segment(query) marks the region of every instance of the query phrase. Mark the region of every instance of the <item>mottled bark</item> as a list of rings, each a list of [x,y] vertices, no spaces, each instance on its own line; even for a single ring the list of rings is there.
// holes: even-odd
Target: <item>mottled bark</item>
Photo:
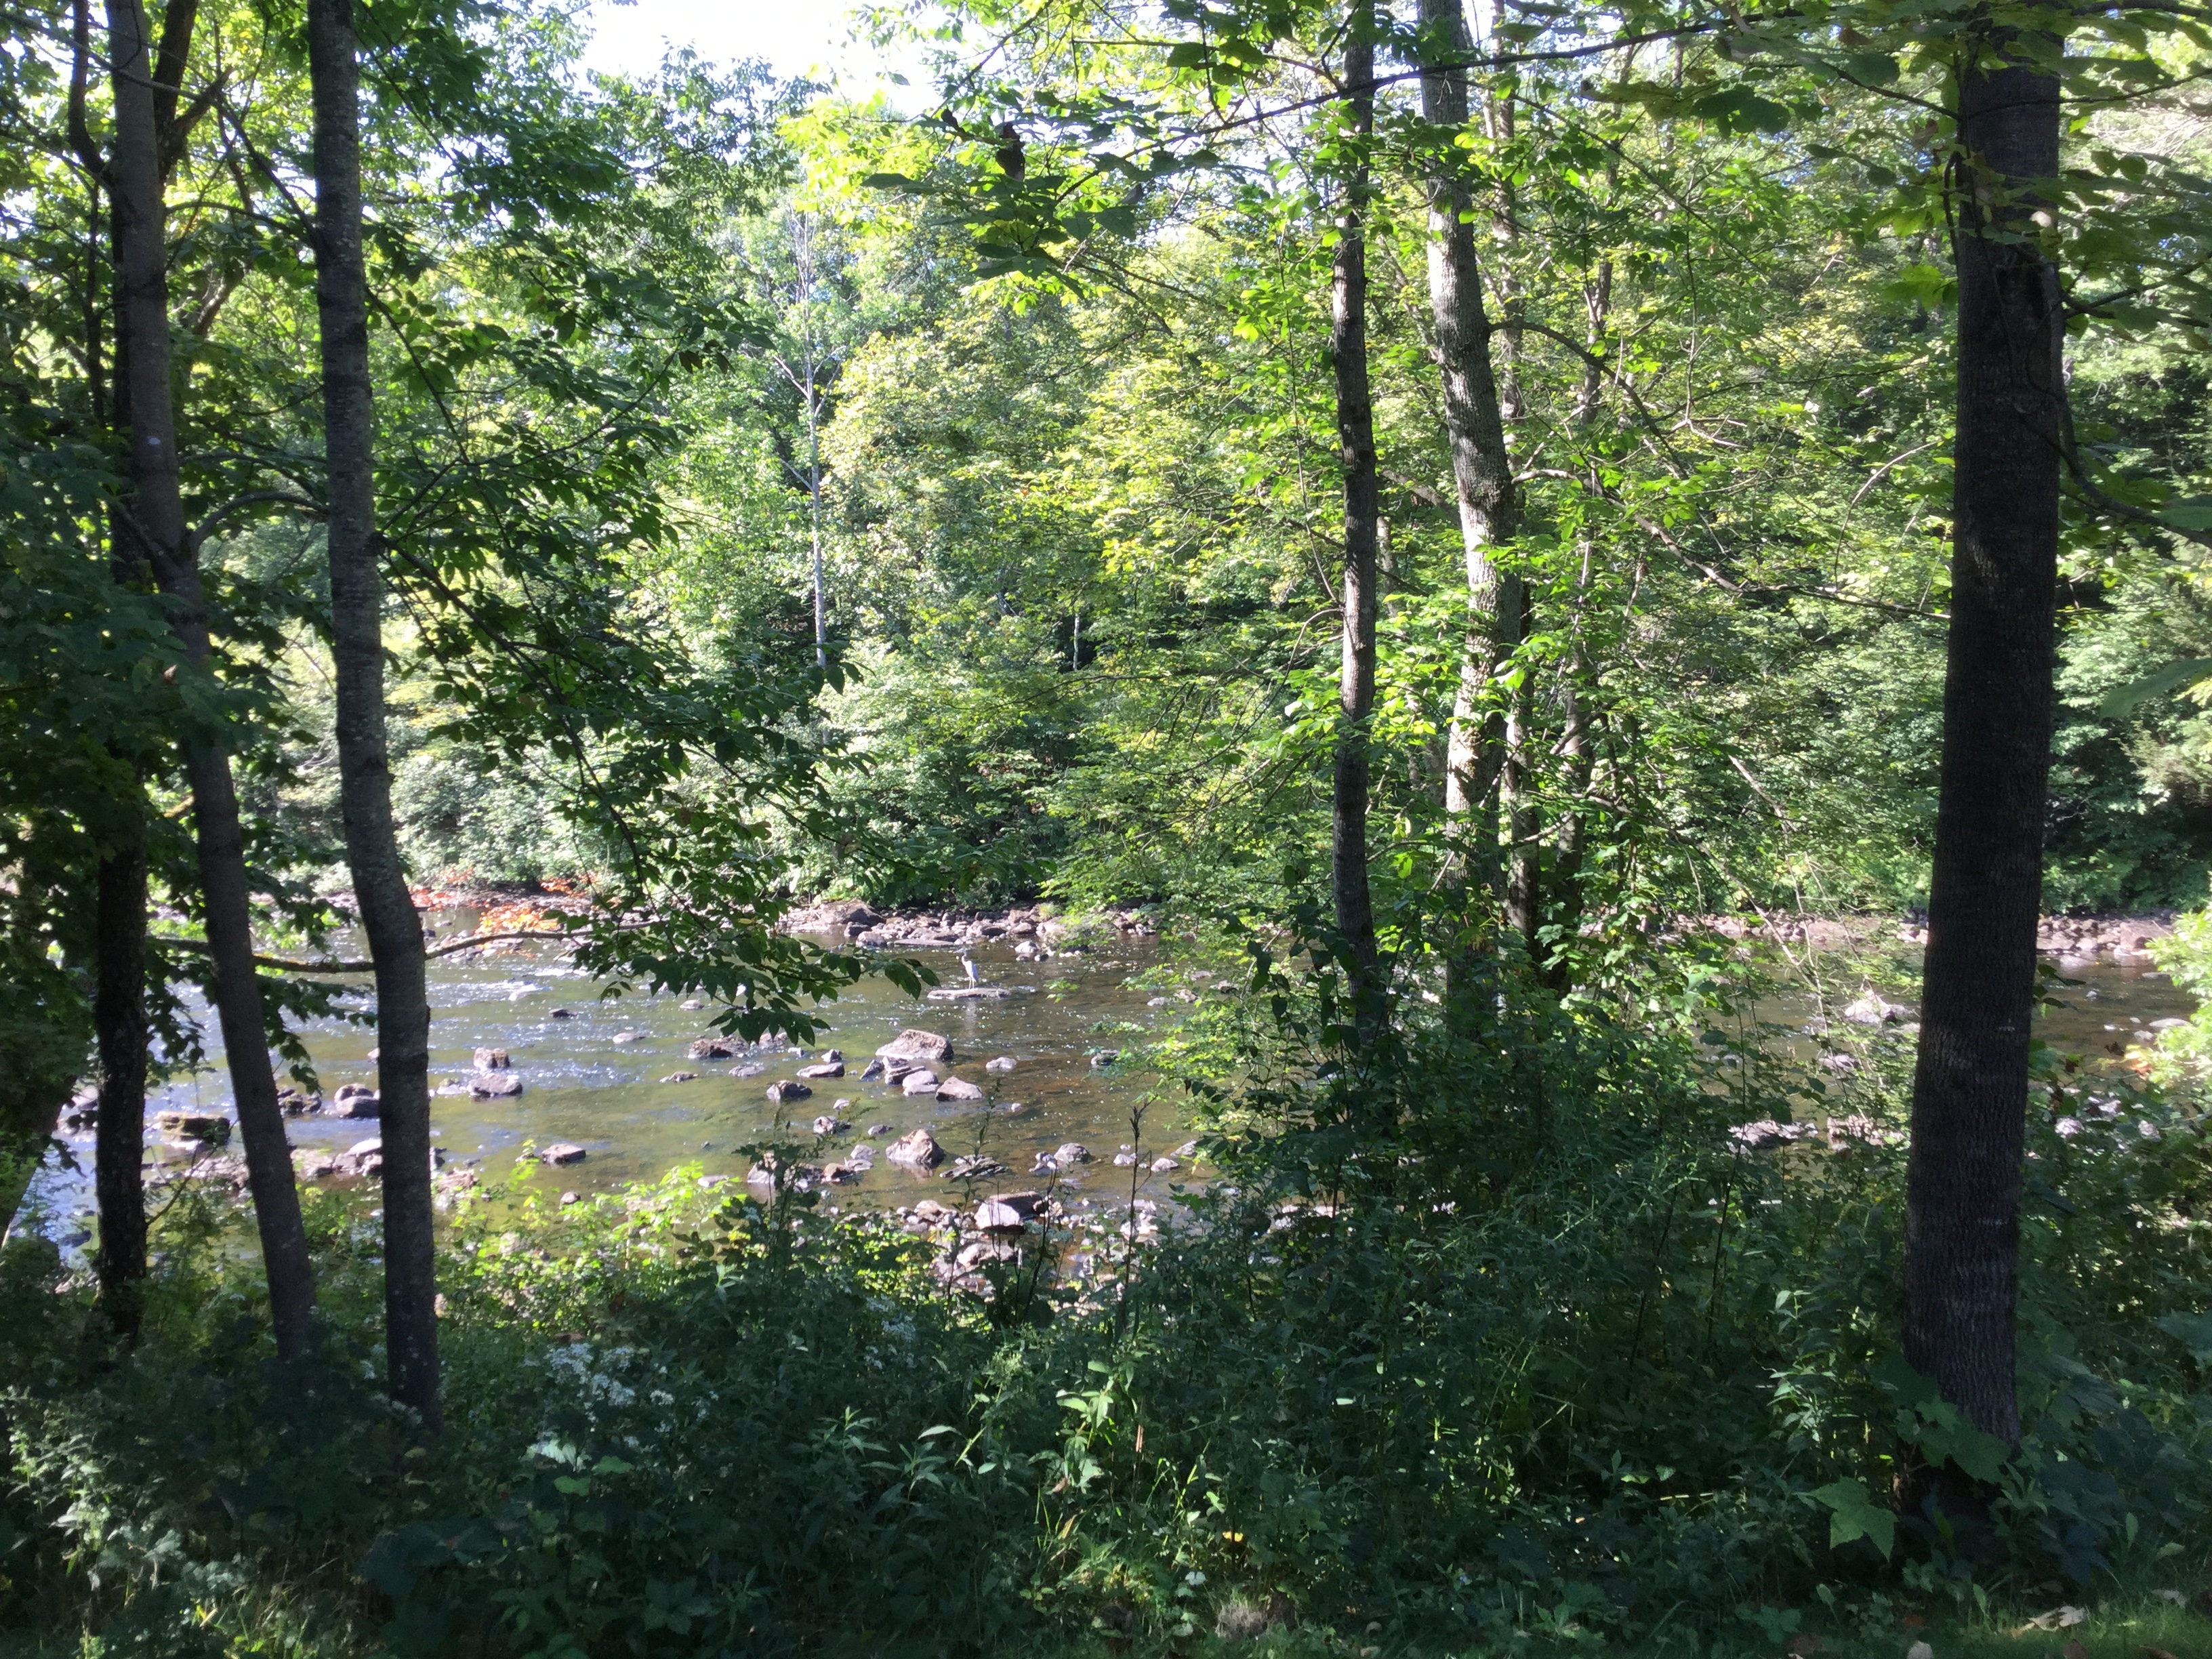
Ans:
[[[382,604],[374,484],[374,416],[370,373],[360,167],[357,52],[350,0],[309,0],[308,21],[313,106],[318,300],[329,482],[328,547],[342,814],[356,896],[375,969],[383,1170],[386,1332],[391,1393],[436,1427],[440,1414],[428,1049],[429,1020],[422,931],[407,884],[392,809],[380,622]]]
[[[1334,378],[1344,497],[1345,548],[1340,591],[1343,615],[1339,703],[1333,783],[1332,842],[1333,888],[1337,927],[1343,943],[1357,1029],[1364,1042],[1379,1024],[1381,989],[1368,864],[1367,827],[1370,789],[1370,721],[1374,703],[1379,490],[1366,337],[1366,221],[1371,190],[1369,150],[1374,120],[1374,12],[1372,0],[1354,0],[1350,13],[1343,70],[1342,141],[1348,160],[1336,222],[1339,237],[1332,267],[1330,353]]]
[[[1909,1162],[1905,1264],[1904,1353],[1975,1426],[2016,1444],[2021,1432],[2014,1364],[2020,1198],[2052,707],[2063,325],[2058,277],[2036,238],[2034,185],[2057,174],[2061,115],[2056,79],[2011,60],[2014,42],[1999,37],[1961,79],[1959,136],[1966,155],[1954,244],[1959,286],[1952,584],[1939,800]]]
[[[1421,78],[1423,114],[1439,143],[1425,182],[1429,211],[1428,276],[1434,354],[1440,377],[1467,576],[1468,619],[1447,750],[1444,807],[1454,845],[1446,870],[1447,884],[1461,889],[1496,881],[1495,797],[1503,754],[1503,721],[1485,705],[1486,690],[1499,663],[1516,644],[1505,623],[1520,617],[1520,578],[1498,563],[1495,550],[1518,532],[1520,507],[1507,444],[1474,224],[1472,198],[1443,145],[1443,134],[1465,129],[1470,115],[1466,62],[1474,51],[1458,0],[1420,0],[1421,42],[1425,58],[1445,67],[1425,70]]]
[[[170,605],[172,622],[187,660],[204,671],[211,665],[212,648],[197,556],[184,516],[171,373],[163,171],[146,18],[139,0],[107,0],[115,132],[108,169],[113,228],[118,388],[127,401],[129,500],[119,516],[122,533],[137,542]],[[306,1352],[314,1309],[312,1271],[263,1020],[263,1006],[252,958],[250,897],[240,819],[228,750],[217,732],[203,728],[189,732],[182,746],[193,807],[214,996],[228,1060],[264,1255],[279,1354],[289,1360]]]

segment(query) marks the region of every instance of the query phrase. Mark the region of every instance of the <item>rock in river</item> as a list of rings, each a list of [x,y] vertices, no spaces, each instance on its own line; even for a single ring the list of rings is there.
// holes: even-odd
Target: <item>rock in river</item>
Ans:
[[[951,1039],[941,1034],[911,1029],[902,1031],[890,1042],[876,1050],[878,1059],[902,1059],[934,1062],[950,1060],[954,1054]]]
[[[1911,1018],[1911,1009],[1885,1000],[1876,993],[1868,990],[1843,1010],[1843,1018],[1854,1024],[1869,1026],[1900,1023]]]
[[[469,1085],[469,1092],[472,1097],[482,1099],[514,1097],[523,1092],[523,1083],[509,1071],[481,1074],[472,1079]]]
[[[926,1129],[918,1129],[892,1143],[884,1154],[888,1161],[913,1168],[927,1169],[940,1162],[944,1157],[942,1149]]]
[[[228,1142],[231,1131],[230,1121],[219,1115],[166,1109],[156,1115],[157,1127],[167,1140],[181,1143],[222,1144]]]
[[[806,1098],[811,1096],[812,1090],[805,1084],[793,1080],[785,1080],[769,1085],[765,1093],[770,1103],[777,1104]]]
[[[947,1076],[939,1081],[936,1091],[938,1098],[941,1100],[974,1101],[984,1099],[984,1091],[980,1086],[957,1077]]]
[[[380,1098],[377,1091],[364,1085],[349,1084],[338,1088],[328,1112],[329,1115],[348,1119],[374,1119],[380,1117]]]

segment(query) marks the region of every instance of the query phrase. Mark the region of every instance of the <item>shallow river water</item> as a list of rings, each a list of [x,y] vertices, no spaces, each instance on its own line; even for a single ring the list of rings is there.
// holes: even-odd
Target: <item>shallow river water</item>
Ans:
[[[1061,1185],[1127,1196],[1133,1171],[1111,1161],[1126,1145],[1141,1149],[1145,1163],[1175,1152],[1189,1136],[1177,1102],[1140,1065],[1100,1060],[1108,1051],[1137,1050],[1184,1017],[1200,991],[1161,964],[1156,943],[1131,939],[1103,951],[1020,963],[1007,945],[977,945],[969,952],[984,981],[1017,990],[1004,1000],[918,1001],[880,979],[862,982],[820,1011],[824,1029],[803,1052],[774,1042],[720,1060],[690,1058],[690,1045],[711,1031],[712,1010],[686,1010],[676,995],[599,997],[598,985],[547,951],[435,960],[430,965],[432,1029],[433,1135],[451,1168],[476,1167],[487,1184],[506,1178],[526,1148],[566,1141],[586,1150],[582,1161],[530,1172],[545,1191],[588,1193],[657,1179],[679,1164],[743,1178],[753,1160],[738,1148],[772,1139],[811,1143],[814,1118],[835,1111],[853,1130],[823,1146],[823,1161],[871,1146],[876,1163],[857,1184],[833,1188],[823,1200],[844,1208],[908,1204],[923,1196],[950,1198],[942,1173],[963,1155],[988,1154],[1007,1169],[977,1188],[1036,1188],[1035,1155],[1081,1141],[1095,1158],[1060,1176]],[[940,1033],[952,1042],[952,1060],[934,1068],[981,1086],[981,1102],[938,1101],[859,1078],[876,1049],[908,1028]],[[375,1085],[373,1029],[332,1019],[303,1030],[325,1101],[349,1082]],[[51,1229],[67,1238],[82,1231],[90,1202],[91,1130],[69,1137],[81,1174],[50,1163],[33,1190]],[[161,1144],[151,1124],[161,1110],[232,1113],[221,1052],[210,1049],[204,1069],[149,1093],[149,1139],[156,1160],[175,1163],[187,1155]],[[375,1121],[313,1114],[287,1119],[296,1151],[339,1153],[378,1133]],[[475,1099],[465,1091],[478,1048],[506,1048],[523,1091],[511,1099]],[[936,1177],[888,1163],[882,1155],[894,1137],[927,1127],[946,1153]],[[766,1087],[840,1049],[848,1075],[811,1081],[811,1097],[777,1108]],[[922,953],[946,988],[967,982],[950,951]],[[1139,1173],[1142,1192],[1168,1200],[1173,1174]],[[1012,1070],[987,1071],[986,1060],[1011,1056]],[[1132,1133],[1131,1114],[1144,1106],[1142,1133]]]
[[[1145,1161],[1176,1152],[1189,1134],[1182,1100],[1133,1059],[1096,1064],[1107,1050],[1139,1051],[1184,1018],[1213,975],[1164,963],[1155,942],[1126,938],[1101,951],[1024,963],[1000,943],[974,946],[972,958],[985,981],[1019,989],[1007,999],[920,1003],[879,979],[861,983],[823,1011],[826,1029],[802,1054],[778,1043],[715,1061],[688,1057],[711,1017],[670,995],[601,998],[594,983],[546,951],[432,962],[432,1056],[434,1134],[451,1168],[475,1168],[487,1184],[505,1179],[526,1148],[566,1141],[586,1150],[583,1160],[556,1168],[532,1165],[530,1182],[549,1194],[593,1192],[657,1179],[680,1164],[742,1179],[753,1161],[738,1148],[771,1139],[811,1142],[813,1118],[835,1112],[853,1129],[810,1156],[826,1161],[868,1146],[877,1160],[858,1183],[830,1188],[825,1204],[870,1208],[949,1195],[941,1171],[963,1155],[985,1154],[1006,1166],[977,1190],[1036,1187],[1035,1156],[1073,1140],[1088,1146],[1096,1160],[1060,1172],[1062,1185],[1126,1199],[1133,1172],[1111,1160],[1133,1145]],[[2195,1000],[2147,964],[2069,963],[2060,1006],[2044,1016],[2039,1033],[2064,1048],[2115,1054],[2150,1036],[2154,1022],[2187,1017]],[[940,1101],[859,1079],[866,1060],[902,1029],[940,1032],[953,1043],[950,1072],[981,1087],[981,1102]],[[90,1206],[91,1131],[70,1134],[76,1171],[52,1158],[33,1190],[37,1224],[70,1243],[81,1243]],[[375,1084],[369,1028],[330,1020],[304,1032],[326,1100],[346,1083]],[[207,1068],[155,1091],[148,1104],[152,1157],[172,1164],[185,1156],[150,1132],[153,1114],[174,1108],[228,1114],[231,1103],[220,1053],[210,1053]],[[377,1133],[374,1121],[309,1115],[288,1121],[292,1144],[302,1152],[340,1152]],[[523,1091],[514,1098],[476,1100],[464,1091],[477,1048],[506,1048]],[[847,1077],[814,1081],[811,1097],[777,1108],[766,1090],[834,1047],[847,1058]],[[892,1164],[881,1156],[893,1137],[925,1127],[947,1154],[937,1176]],[[1140,1192],[1165,1202],[1195,1170],[1135,1171]],[[1823,1011],[1812,998],[1791,994],[1758,1010],[1788,1026]],[[927,953],[948,987],[965,981],[952,951]],[[1852,992],[1832,975],[1824,1011],[1832,1017]],[[468,932],[474,917],[447,912],[446,934]],[[1012,1070],[987,1071],[986,1060],[1011,1056]],[[1132,1132],[1131,1114],[1144,1107],[1142,1131]]]

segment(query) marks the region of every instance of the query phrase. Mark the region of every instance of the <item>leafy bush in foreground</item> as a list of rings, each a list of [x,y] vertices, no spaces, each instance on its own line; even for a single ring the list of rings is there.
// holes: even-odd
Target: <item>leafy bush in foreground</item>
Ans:
[[[1859,1039],[1842,1100],[1872,1136],[1743,1152],[1728,1130],[1797,1086],[1755,1042],[1680,1043],[1522,1010],[1514,1030],[1414,1034],[1384,1068],[1279,1050],[1218,1107],[1223,1180],[1154,1241],[1103,1226],[1061,1238],[1073,1276],[1054,1290],[1006,1278],[989,1308],[929,1272],[933,1246],[872,1222],[795,1216],[672,1176],[659,1187],[543,1216],[519,1188],[480,1200],[448,1241],[448,1431],[428,1449],[373,1392],[375,1264],[342,1214],[324,1217],[328,1343],[312,1375],[275,1371],[216,1215],[172,1228],[155,1315],[140,1352],[113,1352],[82,1295],[29,1245],[6,1257],[4,1364],[14,1472],[0,1540],[1,1621],[52,1641],[164,1654],[261,1648],[464,1655],[989,1652],[1105,1641],[1177,1652],[1295,1614],[1274,1645],[1496,1652],[1532,1641],[1771,1653],[1797,1629],[1894,1633],[1908,1606],[1943,1616],[2201,1577],[2212,1467],[2201,1116],[2191,1107],[2051,1069],[2031,1138],[2023,1371],[2029,1438],[2011,1461],[1966,1430],[1891,1358],[1901,1150],[1894,1137],[1895,1038]],[[2002,1492],[1984,1516],[1891,1516],[1887,1493],[1907,1459],[1950,1455]]]

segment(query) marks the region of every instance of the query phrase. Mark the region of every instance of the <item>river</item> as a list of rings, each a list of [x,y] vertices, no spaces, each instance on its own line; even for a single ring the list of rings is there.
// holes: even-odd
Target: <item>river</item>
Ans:
[[[434,1136],[449,1170],[474,1170],[487,1185],[507,1180],[526,1149],[562,1143],[584,1149],[582,1159],[555,1168],[531,1163],[526,1179],[548,1194],[590,1194],[658,1179],[680,1164],[743,1180],[753,1160],[738,1148],[769,1139],[813,1142],[813,1119],[833,1113],[852,1127],[805,1155],[824,1164],[869,1148],[875,1163],[855,1183],[827,1188],[822,1202],[835,1208],[887,1206],[947,1192],[944,1174],[961,1158],[990,1158],[1006,1168],[974,1183],[979,1191],[1036,1186],[1036,1157],[1075,1141],[1095,1156],[1058,1171],[1060,1183],[1105,1197],[1139,1190],[1166,1203],[1194,1171],[1182,1150],[1190,1133],[1184,1101],[1133,1057],[1183,1019],[1218,976],[1164,958],[1155,940],[1123,938],[1098,951],[1024,963],[1005,941],[970,948],[980,977],[1013,993],[1004,999],[919,1003],[880,979],[861,982],[823,1011],[825,1030],[804,1053],[775,1043],[722,1060],[690,1057],[711,1014],[669,994],[601,998],[597,985],[550,952],[532,947],[431,963]],[[2117,1053],[2149,1036],[2155,1021],[2187,1017],[2195,1000],[2146,963],[2074,963],[2039,1034],[2064,1048]],[[859,1078],[877,1048],[908,1028],[941,1033],[953,1046],[947,1071],[981,1087],[980,1101],[938,1100]],[[68,1135],[76,1170],[52,1157],[35,1183],[25,1219],[73,1246],[83,1243],[90,1214],[91,1130]],[[369,1028],[331,1019],[303,1031],[326,1100],[346,1083],[375,1084]],[[231,1104],[219,1050],[202,1069],[151,1092],[148,1119],[167,1109],[228,1114]],[[301,1153],[340,1153],[376,1134],[375,1122],[311,1114],[288,1120],[292,1143]],[[520,1095],[480,1100],[465,1092],[477,1048],[507,1049]],[[846,1057],[847,1076],[813,1082],[811,1097],[778,1108],[766,1091],[835,1048]],[[882,1156],[893,1139],[926,1127],[946,1154],[935,1176],[893,1164]],[[1762,1006],[1765,1018],[1794,1024],[1814,1010],[1795,994]],[[928,953],[947,986],[965,982],[953,952]],[[156,1163],[173,1167],[191,1154],[161,1143],[149,1128]],[[472,915],[445,912],[447,934],[469,931]],[[1124,1150],[1139,1153],[1140,1168],[1112,1162]],[[1178,1168],[1152,1172],[1152,1161],[1177,1157]],[[1012,1068],[990,1071],[985,1062],[1004,1056]],[[1100,1064],[1109,1050],[1133,1056]]]
[[[1007,941],[970,947],[980,978],[1012,994],[1002,999],[918,1002],[879,978],[863,981],[821,1010],[823,1030],[805,1050],[772,1042],[717,1060],[690,1056],[713,1014],[671,994],[601,997],[598,985],[550,951],[529,947],[431,963],[433,1134],[449,1170],[474,1169],[486,1185],[506,1180],[526,1150],[565,1142],[586,1155],[558,1168],[530,1164],[528,1178],[550,1194],[590,1194],[658,1179],[679,1164],[742,1180],[754,1161],[738,1148],[770,1139],[812,1143],[814,1118],[835,1113],[852,1127],[805,1156],[820,1163],[872,1150],[875,1165],[855,1183],[827,1188],[822,1202],[834,1207],[878,1207],[947,1194],[945,1176],[961,1158],[988,1158],[1006,1167],[978,1188],[1036,1187],[1036,1156],[1080,1142],[1094,1157],[1059,1174],[1061,1185],[1127,1195],[1133,1174],[1142,1191],[1169,1202],[1182,1170],[1152,1172],[1152,1161],[1176,1154],[1191,1133],[1179,1101],[1139,1064],[1104,1059],[1109,1052],[1138,1051],[1183,1018],[1217,975],[1163,962],[1156,940],[1125,939],[1106,950],[1020,962]],[[981,1101],[941,1100],[860,1079],[867,1060],[902,1030],[927,1030],[951,1039],[951,1060],[934,1068],[980,1086]],[[90,1221],[91,1129],[68,1134],[76,1172],[51,1158],[32,1190],[46,1228],[74,1246]],[[375,1085],[373,1029],[333,1018],[301,1030],[326,1102],[347,1084]],[[191,1154],[161,1142],[151,1125],[164,1109],[229,1115],[232,1103],[220,1049],[211,1048],[203,1069],[149,1091],[149,1136],[156,1164],[174,1166]],[[298,1153],[341,1153],[378,1133],[375,1121],[310,1113],[287,1120]],[[510,1098],[476,1099],[466,1091],[477,1048],[505,1048],[522,1092]],[[777,1107],[767,1090],[834,1049],[842,1051],[846,1077],[811,1081],[811,1097]],[[926,1127],[945,1153],[934,1176],[892,1164],[882,1156],[894,1139]],[[925,952],[947,988],[967,983],[953,951]],[[465,933],[474,918],[448,910],[445,933]],[[1142,1153],[1143,1170],[1112,1161],[1125,1148]]]

